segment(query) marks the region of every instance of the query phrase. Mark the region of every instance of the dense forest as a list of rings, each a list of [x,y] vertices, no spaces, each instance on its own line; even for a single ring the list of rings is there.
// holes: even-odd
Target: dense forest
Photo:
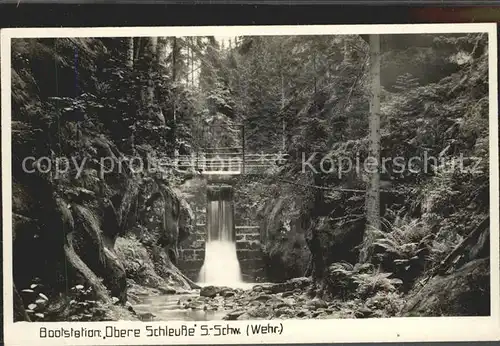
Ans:
[[[202,147],[239,143],[239,132],[204,133],[207,125],[227,129],[243,123],[245,134],[245,151],[257,153],[283,153],[287,158],[260,175],[239,175],[234,188],[237,218],[259,226],[266,273],[265,282],[249,290],[202,290],[185,307],[205,309],[226,307],[234,311],[224,318],[359,318],[363,317],[489,315],[489,200],[488,63],[487,34],[296,36],[86,38],[16,39],[12,41],[12,120],[14,316],[17,321],[81,321],[142,319],[133,308],[141,293],[172,295],[199,291],[200,286],[178,268],[179,246],[195,231],[194,212],[179,187],[200,172],[166,163],[160,172],[138,169],[135,157],[150,165],[165,157],[196,154]],[[398,158],[408,164],[403,169],[392,160],[373,172],[345,166],[369,157]],[[240,310],[253,300],[253,308]]]

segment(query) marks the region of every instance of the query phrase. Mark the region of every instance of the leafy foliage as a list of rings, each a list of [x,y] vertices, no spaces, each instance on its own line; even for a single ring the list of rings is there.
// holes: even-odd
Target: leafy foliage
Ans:
[[[220,77],[229,87],[237,115],[247,123],[249,148],[269,152],[282,150],[280,132],[285,124],[285,149],[290,158],[276,175],[253,183],[253,198],[266,201],[256,212],[256,218],[262,221],[269,240],[265,248],[274,253],[287,253],[295,241],[295,232],[303,233],[312,255],[323,257],[314,264],[324,266],[317,273],[326,272],[329,264],[350,258],[349,254],[339,253],[340,244],[351,249],[356,249],[355,237],[345,237],[363,231],[362,219],[365,197],[362,193],[369,178],[362,169],[347,169],[346,160],[362,162],[368,156],[367,117],[369,109],[367,44],[358,37],[350,36],[323,37],[304,36],[300,37],[243,37],[236,49],[230,50],[221,60]],[[402,290],[408,291],[419,278],[433,268],[479,224],[488,209],[488,141],[487,44],[485,36],[480,34],[387,36],[382,38],[382,158],[400,158],[404,165],[402,170],[394,160],[384,163],[381,213],[386,219],[374,245],[376,254],[373,262],[403,281]],[[312,152],[318,153],[304,169],[304,163]],[[320,247],[313,246],[315,237],[319,239]],[[287,201],[286,207],[280,207],[280,200]]]

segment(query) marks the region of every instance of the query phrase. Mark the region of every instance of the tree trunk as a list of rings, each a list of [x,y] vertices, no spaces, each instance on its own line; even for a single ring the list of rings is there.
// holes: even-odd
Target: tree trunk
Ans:
[[[163,69],[166,65],[167,51],[167,41],[165,37],[159,37],[157,41],[157,48],[156,53],[157,61],[157,65]]]
[[[347,63],[351,62],[351,58],[350,49],[348,42],[348,38],[346,37],[344,40],[344,46],[343,48],[344,62]]]
[[[283,55],[284,53],[282,49],[281,56],[281,69],[280,73],[281,81],[281,103],[282,123],[282,150],[284,154],[286,151],[286,138],[285,131],[286,127],[284,111],[285,103],[285,85],[284,81],[283,62]]]
[[[141,51],[141,43],[142,41],[140,37],[138,39],[137,37],[136,43],[134,48],[135,52],[135,61],[137,61],[139,59]]]
[[[147,102],[148,106],[152,106],[154,103],[154,88],[155,90],[154,80],[155,64],[157,61],[156,53],[157,53],[157,37],[151,37],[148,46],[148,77],[147,98]]]
[[[146,78],[146,89],[143,98],[143,106],[146,111],[146,118],[153,120],[161,125],[165,125],[165,120],[160,107],[155,97],[156,93],[155,94],[156,87],[155,82],[157,78],[155,74],[158,70],[157,65],[158,60],[157,55],[158,37],[151,37],[146,40],[145,46]]]
[[[173,148],[172,152],[175,156],[176,146],[176,120],[177,114],[176,115],[177,107],[177,98],[176,89],[177,67],[177,57],[178,51],[177,38],[173,36],[172,49],[172,72],[173,94],[173,108],[172,131],[172,142]]]
[[[177,72],[177,48],[177,38],[175,37],[173,37],[172,46],[172,80],[174,84],[176,82]]]
[[[194,51],[195,50],[191,49],[191,84],[193,88],[194,86]],[[194,46],[195,42],[194,38],[193,37],[192,43]]]
[[[191,51],[189,44],[187,44],[186,47],[186,65],[188,66],[190,65],[190,61]],[[189,86],[189,79],[190,81],[189,72],[189,68],[186,68],[186,86]],[[189,39],[187,37],[187,43],[189,43]]]
[[[126,63],[128,68],[133,69],[134,61],[134,39],[133,37],[129,37],[127,43],[127,59]]]
[[[167,42],[168,44],[167,38],[163,37],[158,37],[156,47],[156,58],[155,65],[159,78],[156,78],[155,89],[155,95],[157,95],[157,101],[159,108],[160,115],[162,119],[162,124],[167,124],[168,120],[168,112],[163,108],[164,104],[161,102],[164,98],[166,96],[162,94],[162,89],[160,84],[164,74],[167,72]]]
[[[313,66],[314,74],[313,72],[314,80],[314,97],[316,97],[317,91],[317,80],[316,63],[316,51],[313,56]]]
[[[311,237],[309,246],[312,254],[312,275],[316,282],[320,282],[324,279],[325,264],[323,256],[322,247],[318,234],[317,224],[315,222],[311,231]]]
[[[111,303],[111,300],[107,292],[106,288],[101,281],[83,261],[78,255],[74,249],[73,244],[73,233],[66,234],[66,242],[64,246],[64,249],[67,261],[88,283],[93,289],[96,294],[97,298],[106,303]]]
[[[366,199],[367,226],[364,237],[363,244],[360,253],[360,262],[365,262],[370,260],[372,248],[372,244],[374,240],[374,230],[380,229],[380,174],[379,170],[380,152],[380,52],[380,35],[370,35],[369,39],[370,43],[370,66],[371,88],[370,115],[369,123],[370,131],[370,151],[369,155],[374,165],[371,165],[370,172],[370,179]]]

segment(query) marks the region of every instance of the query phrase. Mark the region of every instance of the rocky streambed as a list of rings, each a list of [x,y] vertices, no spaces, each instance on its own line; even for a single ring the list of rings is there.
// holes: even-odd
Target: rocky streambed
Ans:
[[[249,290],[241,290],[222,287],[204,287],[200,292],[200,296],[197,297],[184,304],[185,307],[193,309],[202,308],[208,310],[217,310],[222,309],[228,311],[222,319],[227,320],[270,319],[278,318],[280,319],[291,318],[337,318],[338,314],[334,313],[338,311],[336,304],[329,304],[324,300],[317,298],[311,298],[304,290],[308,283],[307,280],[296,280],[285,285],[281,284],[257,285]]]
[[[389,317],[398,316],[403,303],[401,294],[384,290],[372,293],[368,298],[352,297],[348,299],[335,298],[331,299],[322,299],[323,295],[318,292],[310,278],[303,277],[292,279],[282,283],[272,283],[256,284],[246,289],[230,287],[212,286],[205,286],[198,290],[177,292],[167,292],[149,289],[140,291],[136,285],[132,291],[136,301],[132,305],[139,318],[144,321],[158,321],[181,320],[187,321],[212,320],[301,319],[331,319]]]
[[[150,297],[134,307],[145,320],[229,320],[270,319],[309,319],[314,318],[323,319],[376,317],[377,313],[367,307],[365,303],[358,300],[348,301],[327,301],[314,296],[311,280],[307,278],[296,278],[283,283],[267,284],[256,284],[250,289],[243,289],[227,287],[207,286],[188,294],[184,293],[175,295],[159,296],[155,303]],[[158,311],[162,305],[164,310]]]

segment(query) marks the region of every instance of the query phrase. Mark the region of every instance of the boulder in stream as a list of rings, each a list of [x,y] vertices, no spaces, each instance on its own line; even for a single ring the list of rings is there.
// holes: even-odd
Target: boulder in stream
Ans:
[[[246,312],[245,310],[235,310],[230,312],[222,319],[227,320],[235,320]]]
[[[229,297],[235,296],[236,292],[234,290],[228,289],[224,289],[219,292],[219,295],[226,298]]]
[[[200,291],[200,296],[205,297],[214,298],[221,290],[221,288],[214,286],[204,286],[206,287],[202,287]]]
[[[269,300],[273,297],[271,296],[266,294],[262,294],[253,299],[255,301],[260,301],[264,302]]]
[[[163,285],[163,286],[158,287],[158,290],[163,294],[176,294],[177,292],[178,291],[174,288],[167,285]]]

